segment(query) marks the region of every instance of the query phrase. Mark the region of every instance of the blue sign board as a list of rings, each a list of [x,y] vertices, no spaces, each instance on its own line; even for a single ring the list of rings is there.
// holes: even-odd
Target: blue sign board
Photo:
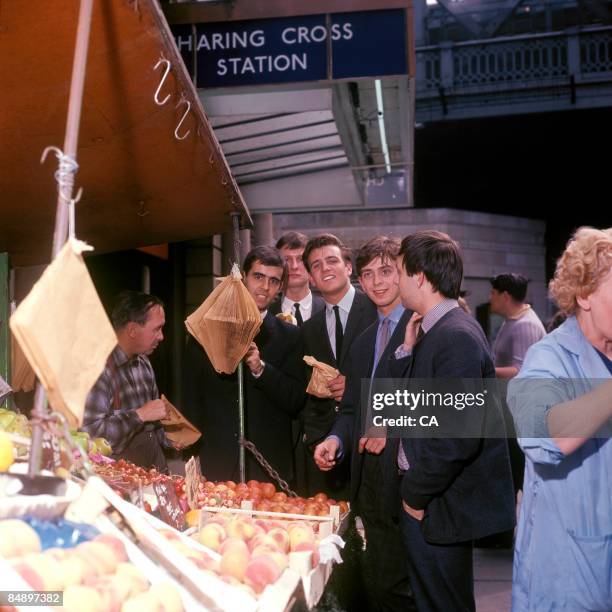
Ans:
[[[194,37],[192,26],[174,26],[173,31],[177,45],[191,74],[196,74],[198,87],[220,87],[240,85],[254,85],[407,74],[407,62],[406,17],[403,9],[292,17],[249,21],[196,24]]]

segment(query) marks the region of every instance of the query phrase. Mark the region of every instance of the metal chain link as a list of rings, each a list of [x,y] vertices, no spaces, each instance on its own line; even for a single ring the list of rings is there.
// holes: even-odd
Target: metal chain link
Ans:
[[[239,442],[242,446],[250,451],[269,476],[277,482],[280,488],[292,497],[297,497],[297,494],[292,490],[290,488],[287,482],[281,478],[277,471],[272,467],[253,443],[242,437]]]

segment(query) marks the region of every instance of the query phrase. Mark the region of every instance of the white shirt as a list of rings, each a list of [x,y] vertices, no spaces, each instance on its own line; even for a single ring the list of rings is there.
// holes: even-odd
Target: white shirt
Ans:
[[[295,318],[295,304],[298,303],[300,306],[300,313],[304,322],[308,320],[312,315],[312,309],[313,297],[310,290],[305,297],[297,302],[295,301],[284,296],[281,305],[281,311],[284,313],[290,312]]]
[[[349,289],[342,299],[338,303],[340,319],[343,331],[345,332],[348,318],[356,292],[354,287],[350,285]],[[339,357],[336,353],[336,340],[335,336],[336,322],[334,311],[333,309],[334,305],[326,302],[326,322],[328,335],[333,352],[337,361]]]

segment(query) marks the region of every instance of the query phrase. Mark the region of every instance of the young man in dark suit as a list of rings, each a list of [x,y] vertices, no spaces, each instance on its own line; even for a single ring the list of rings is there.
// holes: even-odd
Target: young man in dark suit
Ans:
[[[403,439],[388,470],[402,475],[399,487],[403,510],[400,514],[400,527],[410,566],[410,580],[419,612],[437,612],[441,610],[474,610],[472,540],[509,529],[514,525],[514,498],[506,440],[497,438],[439,438],[431,437]],[[410,235],[402,241],[398,263],[401,298],[405,308],[416,311],[406,329],[405,341],[395,352],[396,362],[391,368],[393,377],[418,379],[466,379],[495,378],[495,370],[485,336],[476,321],[457,305],[463,272],[462,260],[458,244],[447,235],[437,231],[427,230]],[[503,422],[501,411],[488,417]]]
[[[255,247],[246,257],[243,265],[244,283],[258,307],[262,317],[262,325],[244,360],[245,416],[245,435],[285,480],[290,481],[294,478],[293,451],[291,433],[291,422],[299,413],[303,406],[305,385],[300,332],[296,326],[283,322],[269,312],[268,307],[286,281],[286,264],[278,251],[272,247]],[[216,373],[203,349],[191,336],[187,344],[183,384],[185,414],[203,433],[197,451],[200,455],[204,476],[214,480],[237,480],[239,476],[238,455],[238,393],[237,376]],[[270,477],[247,451],[247,478],[268,481]]]
[[[288,276],[285,290],[270,305],[271,314],[288,313],[294,316],[299,327],[300,327],[315,314],[325,307],[325,302],[319,295],[313,294],[310,288],[309,276],[303,261],[303,253],[309,238],[301,232],[290,231],[282,235],[275,245],[287,263],[288,271]]]
[[[339,413],[328,437],[316,447],[314,459],[321,471],[334,470],[337,462],[347,462],[350,466],[350,497],[353,509],[363,519],[366,541],[365,559],[367,610],[407,612],[413,605],[404,550],[402,545],[397,512],[392,515],[390,509],[397,500],[396,495],[389,498],[388,492],[397,486],[397,477],[384,470],[385,454],[397,447],[387,446],[385,429],[368,428],[368,402],[362,402],[362,381],[389,377],[389,361],[397,347],[403,342],[406,324],[412,313],[402,307],[399,292],[399,278],[395,261],[398,256],[400,241],[377,235],[360,248],[354,260],[361,288],[377,307],[378,317],[353,343],[350,350],[346,386]]]
[[[363,330],[376,320],[376,308],[369,298],[351,285],[352,264],[350,250],[333,234],[324,234],[310,239],[306,246],[303,256],[305,266],[326,304],[325,309],[313,316],[302,328],[305,355],[309,355],[338,369],[341,374],[328,384],[332,398],[322,399],[308,394],[302,415],[303,438],[302,445],[306,465],[305,484],[301,489],[311,495],[321,491],[337,499],[348,498],[348,466],[343,465],[333,472],[323,473],[316,466],[313,457],[314,447],[327,436],[334,422],[345,388],[345,362],[352,343]]]

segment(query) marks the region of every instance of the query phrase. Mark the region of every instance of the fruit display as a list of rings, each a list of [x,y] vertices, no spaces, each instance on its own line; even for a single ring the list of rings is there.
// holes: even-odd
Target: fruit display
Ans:
[[[0,430],[26,437],[31,437],[31,427],[26,416],[4,408],[0,408]]]
[[[247,591],[251,596],[258,597],[267,586],[275,583],[289,566],[291,553],[311,553],[310,560],[313,568],[318,564],[318,537],[315,530],[318,526],[307,521],[284,521],[256,519],[248,516],[241,516],[219,513],[209,518],[200,530],[191,536],[195,540],[207,548],[217,553],[217,557],[187,546],[180,538],[177,533],[170,530],[159,531],[176,550],[180,552],[201,570],[219,576],[223,581]]]
[[[152,586],[140,570],[129,561],[123,542],[117,537],[110,535],[100,535],[73,548],[52,548],[42,551],[40,539],[36,531],[25,522],[18,519],[0,520],[0,555],[8,560],[13,569],[35,590],[63,591],[63,611],[91,612],[156,610],[160,612],[181,612],[183,608],[181,597],[173,584],[161,581]]]
[[[9,436],[4,432],[0,430],[0,472],[6,471],[12,464],[14,460],[14,450],[12,442]]]

